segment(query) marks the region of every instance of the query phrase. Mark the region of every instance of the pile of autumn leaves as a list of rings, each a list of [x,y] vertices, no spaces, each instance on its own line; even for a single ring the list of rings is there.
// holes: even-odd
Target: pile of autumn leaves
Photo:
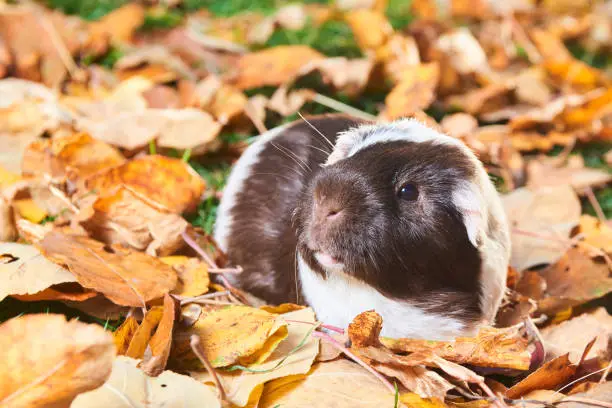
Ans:
[[[586,168],[580,156],[569,155],[575,143],[609,139],[612,134],[612,91],[608,75],[573,58],[562,42],[576,39],[597,49],[606,46],[606,11],[566,16],[550,1],[541,9],[500,15],[491,3],[453,0],[447,14],[472,21],[468,27],[455,28],[430,1],[413,1],[414,13],[421,18],[401,32],[393,30],[382,12],[385,2],[338,2],[338,6],[286,6],[271,16],[247,15],[223,19],[199,12],[174,30],[144,35],[136,32],[144,19],[145,7],[132,2],[92,24],[30,5],[0,7],[0,78],[0,113],[0,300],[9,296],[25,301],[56,300],[103,320],[128,316],[114,333],[53,314],[16,317],[0,325],[0,403],[9,406],[143,406],[149,404],[201,406],[356,406],[478,406],[510,404],[518,398],[553,402],[581,398],[604,400],[611,383],[598,384],[611,359],[612,319],[604,309],[587,305],[611,293],[612,231],[604,220],[581,214],[580,196],[591,197],[593,189],[611,182],[608,172]],[[512,228],[513,251],[508,280],[509,293],[497,319],[497,328],[486,327],[474,338],[461,338],[452,343],[378,337],[383,323],[374,310],[357,316],[349,328],[322,327],[310,309],[294,305],[250,306],[248,294],[211,282],[209,274],[239,273],[239,269],[225,268],[225,257],[206,234],[183,219],[211,190],[184,160],[153,153],[186,152],[193,157],[227,148],[217,135],[222,131],[263,131],[272,118],[289,116],[309,101],[347,108],[313,90],[295,87],[301,78],[316,74],[328,90],[355,97],[392,84],[376,119],[383,120],[414,115],[465,141],[505,183],[504,205]],[[279,27],[298,29],[309,19],[316,24],[339,18],[350,25],[364,58],[328,58],[306,46],[283,46],[248,53]],[[127,51],[112,70],[76,63],[98,58],[119,44]],[[432,106],[463,111],[446,115],[439,125],[422,111]],[[556,144],[566,149],[555,159],[524,154],[549,151]],[[247,96],[246,89],[274,86],[274,94]]]

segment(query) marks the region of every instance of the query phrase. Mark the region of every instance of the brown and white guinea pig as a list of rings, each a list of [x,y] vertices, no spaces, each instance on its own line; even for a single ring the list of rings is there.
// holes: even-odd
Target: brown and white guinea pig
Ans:
[[[244,272],[233,276],[233,284],[270,303],[299,302],[311,305],[320,321],[345,328],[358,313],[374,308],[383,318],[383,336],[437,339],[451,339],[457,336],[474,334],[481,323],[492,323],[503,296],[510,251],[508,226],[499,197],[480,161],[463,143],[411,119],[382,124],[364,123],[343,115],[324,115],[298,121],[270,130],[249,146],[232,170],[219,207],[214,236],[222,249],[227,252],[231,264],[243,266]]]

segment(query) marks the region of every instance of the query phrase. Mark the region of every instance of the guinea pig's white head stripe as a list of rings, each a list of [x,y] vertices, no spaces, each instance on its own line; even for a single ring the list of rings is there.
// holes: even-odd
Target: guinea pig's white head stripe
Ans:
[[[349,157],[355,154],[359,151],[374,144],[395,141],[405,141],[418,143],[423,142],[432,141],[436,143],[453,145],[468,151],[465,145],[459,140],[440,133],[415,119],[409,118],[400,120],[386,124],[364,125],[349,130],[339,135],[334,149],[328,158],[326,165],[330,165],[338,161]]]

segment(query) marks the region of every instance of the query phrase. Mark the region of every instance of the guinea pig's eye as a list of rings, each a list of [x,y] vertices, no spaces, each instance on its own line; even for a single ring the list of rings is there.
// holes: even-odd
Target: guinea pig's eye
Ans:
[[[417,187],[413,184],[409,183],[405,183],[407,184],[402,185],[397,194],[399,198],[405,200],[409,201],[413,201],[417,199],[418,197],[418,191]]]

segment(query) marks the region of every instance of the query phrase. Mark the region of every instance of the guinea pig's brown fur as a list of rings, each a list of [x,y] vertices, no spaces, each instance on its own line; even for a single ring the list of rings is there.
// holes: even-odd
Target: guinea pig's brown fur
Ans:
[[[509,253],[507,227],[498,198],[480,163],[460,142],[438,133],[415,121],[404,121],[393,124],[366,124],[343,115],[325,115],[298,121],[270,131],[247,150],[232,172],[219,209],[215,236],[233,264],[242,266],[244,272],[234,277],[234,284],[271,303],[296,302],[310,304],[324,323],[346,326],[358,312],[375,309],[384,317],[383,335],[435,338],[443,339],[473,332],[480,322],[492,320],[502,296]]]

